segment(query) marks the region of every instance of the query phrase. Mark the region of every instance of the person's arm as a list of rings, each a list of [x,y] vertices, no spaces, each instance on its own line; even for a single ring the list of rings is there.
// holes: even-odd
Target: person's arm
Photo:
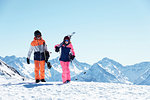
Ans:
[[[59,45],[61,44],[59,44],[55,45],[54,49],[55,48],[61,46]]]
[[[74,49],[72,44],[70,44],[71,51],[73,55],[74,57],[75,55]]]
[[[71,50],[71,55],[69,55],[71,60],[74,60],[75,56],[75,54],[72,44],[69,45],[70,49],[71,48],[70,52]]]
[[[31,45],[29,50],[28,53],[27,60],[27,64],[30,64],[30,57],[32,53],[33,49],[33,46]]]
[[[43,47],[44,45],[44,50],[47,51],[48,51],[47,46],[47,45],[44,41]]]
[[[55,52],[59,52],[60,46],[60,44],[59,44],[55,45],[54,49],[55,47]]]
[[[28,58],[29,58],[29,60],[33,51],[33,46],[31,45],[29,50],[28,53],[27,59]]]

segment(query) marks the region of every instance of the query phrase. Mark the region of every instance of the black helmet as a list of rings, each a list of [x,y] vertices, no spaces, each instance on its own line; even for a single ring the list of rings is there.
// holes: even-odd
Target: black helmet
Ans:
[[[34,33],[34,35],[35,37],[40,36],[42,36],[40,31],[38,30],[37,29]]]

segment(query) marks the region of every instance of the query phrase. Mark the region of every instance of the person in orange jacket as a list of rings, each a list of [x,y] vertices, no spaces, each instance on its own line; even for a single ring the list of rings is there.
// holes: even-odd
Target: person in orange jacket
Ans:
[[[33,41],[31,42],[31,46],[29,50],[27,60],[27,64],[30,64],[30,57],[32,52],[34,51],[34,57],[35,71],[35,82],[38,83],[41,81],[42,82],[46,82],[45,79],[45,62],[48,62],[44,60],[46,59],[45,58],[44,51],[47,50],[47,46],[45,44],[45,40],[42,39],[42,35],[40,31],[38,30],[37,29],[34,33],[34,37],[35,36]],[[40,70],[40,74],[39,76],[39,72]]]

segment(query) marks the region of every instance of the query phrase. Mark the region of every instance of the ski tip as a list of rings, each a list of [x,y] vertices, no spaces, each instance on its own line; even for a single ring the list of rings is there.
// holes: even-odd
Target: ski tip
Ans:
[[[73,34],[77,33],[75,32],[71,33]]]

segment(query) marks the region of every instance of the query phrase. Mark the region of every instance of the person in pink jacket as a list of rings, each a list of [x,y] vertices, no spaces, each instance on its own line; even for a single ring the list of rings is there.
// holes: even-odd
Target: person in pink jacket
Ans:
[[[69,36],[65,36],[63,42],[61,44],[55,45],[55,51],[58,52],[60,51],[60,47],[61,49],[61,55],[59,61],[60,59],[60,63],[62,67],[62,79],[63,83],[67,83],[71,81],[70,72],[69,66],[71,59],[72,61],[75,57],[75,53],[72,45],[70,41],[70,37]]]

